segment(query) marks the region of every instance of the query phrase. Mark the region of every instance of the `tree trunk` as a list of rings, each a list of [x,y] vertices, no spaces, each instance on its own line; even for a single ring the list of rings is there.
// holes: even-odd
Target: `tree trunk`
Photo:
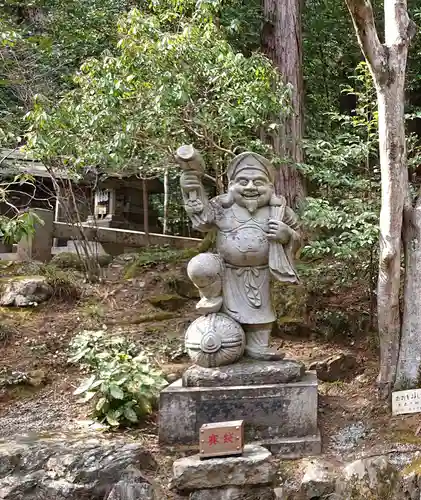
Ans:
[[[403,208],[408,185],[404,109],[404,87],[408,48],[411,38],[414,34],[414,25],[408,18],[406,0],[384,0],[385,26],[385,43],[381,44],[376,30],[372,6],[370,0],[345,0],[351,15],[360,45],[373,76],[377,92],[378,104],[379,139],[381,177],[380,250],[378,286],[378,326],[380,341],[380,367],[378,382],[381,396],[389,396],[395,380],[400,347],[400,325],[399,302],[401,246]]]
[[[263,50],[282,74],[284,82],[292,86],[291,103],[292,110],[288,117],[284,119],[279,135],[274,146],[276,151],[284,161],[280,167],[276,181],[277,192],[283,194],[286,198],[289,206],[296,207],[304,198],[305,193],[303,179],[299,171],[295,169],[294,164],[303,162],[302,140],[303,136],[303,84],[302,61],[301,0],[263,0],[265,22],[262,34],[262,42]]]
[[[380,252],[377,298],[378,304],[378,329],[380,341],[380,369],[378,379],[379,389],[384,396],[388,395],[394,382],[399,352],[400,332],[400,318],[399,301],[400,281],[402,220],[405,195],[407,187],[405,134],[404,125],[404,72],[397,72],[393,82],[381,85],[377,84],[379,123],[379,138],[381,177]],[[393,67],[397,68],[397,60]]]
[[[421,260],[421,196],[417,198],[413,209],[409,194],[404,209],[403,237],[404,241],[405,265],[404,303],[399,358],[395,384],[395,389],[399,390],[419,386],[421,371]]]

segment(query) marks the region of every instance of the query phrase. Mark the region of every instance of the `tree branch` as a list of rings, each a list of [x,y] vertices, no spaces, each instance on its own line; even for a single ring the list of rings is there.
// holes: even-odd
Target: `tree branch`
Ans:
[[[405,44],[409,45],[410,41],[415,35],[417,31],[415,23],[409,18],[406,0],[384,0],[385,22],[385,42],[387,46],[401,45]]]
[[[384,45],[382,45],[379,39],[375,24],[373,10],[370,0],[345,0],[353,21],[358,40],[365,57],[377,79],[380,79],[388,74],[388,70],[387,51]]]

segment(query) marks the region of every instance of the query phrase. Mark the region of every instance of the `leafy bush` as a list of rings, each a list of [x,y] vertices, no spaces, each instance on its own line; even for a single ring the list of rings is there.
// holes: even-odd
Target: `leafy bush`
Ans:
[[[69,271],[65,271],[60,269],[53,264],[48,264],[40,267],[40,274],[46,277],[48,284],[53,288],[53,297],[59,300],[79,300],[82,291],[75,274]]]
[[[82,402],[93,400],[94,404],[92,412],[93,417],[114,427],[132,425],[152,412],[159,392],[167,383],[161,373],[150,365],[147,355],[138,352],[136,345],[121,336],[112,336],[103,331],[84,331],[73,339],[70,345],[70,362],[80,363],[83,369],[87,369],[91,374],[74,393],[83,396]]]

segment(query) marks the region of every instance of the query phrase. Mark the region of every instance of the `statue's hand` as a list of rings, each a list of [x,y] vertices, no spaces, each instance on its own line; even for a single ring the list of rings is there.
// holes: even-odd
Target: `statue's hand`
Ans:
[[[291,235],[291,231],[288,225],[283,222],[278,220],[270,219],[268,223],[268,234],[267,232],[268,239],[278,241],[282,244],[285,244],[289,242]]]
[[[194,172],[190,171],[186,171],[181,174],[180,181],[180,185],[183,190],[187,192],[194,191],[198,191],[200,190],[202,185],[199,176]]]

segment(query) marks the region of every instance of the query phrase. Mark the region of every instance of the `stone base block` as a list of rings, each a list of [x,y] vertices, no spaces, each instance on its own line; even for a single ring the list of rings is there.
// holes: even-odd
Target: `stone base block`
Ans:
[[[188,491],[222,487],[227,486],[266,485],[270,484],[274,480],[276,472],[276,465],[271,459],[272,455],[266,448],[255,445],[246,445],[244,449],[243,455],[232,457],[221,457],[206,459],[201,459],[199,454],[193,456],[180,458],[173,463],[173,477],[171,483],[171,488],[181,491]]]
[[[160,395],[159,440],[161,445],[184,445],[194,449],[198,449],[200,427],[206,423],[240,420],[245,420],[245,440],[249,443],[259,443],[268,448],[281,457],[298,457],[320,453],[320,437],[317,425],[317,378],[314,372],[306,372],[302,380],[283,384],[244,386],[210,387],[183,387],[181,379],[175,382],[162,391]]]

